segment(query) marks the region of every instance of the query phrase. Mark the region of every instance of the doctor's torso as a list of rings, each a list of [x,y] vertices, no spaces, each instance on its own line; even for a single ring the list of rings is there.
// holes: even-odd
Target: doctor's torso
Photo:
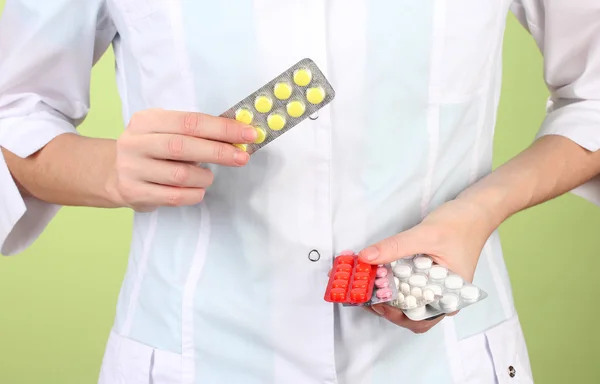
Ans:
[[[201,205],[182,208],[162,208],[153,213],[136,214],[129,265],[118,303],[115,332],[132,340],[182,356],[193,368],[199,383],[333,383],[337,376],[340,383],[380,383],[402,364],[417,382],[443,383],[449,371],[443,326],[419,337],[362,311],[334,307],[322,300],[332,256],[345,249],[358,249],[417,224],[426,213],[453,197],[491,169],[493,131],[500,88],[502,38],[510,0],[405,1],[290,1],[246,0],[232,1],[108,0],[107,10],[118,33],[114,47],[125,122],[136,112],[148,108],[187,110],[219,115],[305,56],[315,61],[337,92],[334,101],[319,112],[317,120],[306,120],[254,154],[247,166],[240,168],[212,167],[216,178]],[[499,323],[513,314],[512,297],[497,235],[489,240],[475,279],[490,297],[455,319],[457,338],[465,338]]]

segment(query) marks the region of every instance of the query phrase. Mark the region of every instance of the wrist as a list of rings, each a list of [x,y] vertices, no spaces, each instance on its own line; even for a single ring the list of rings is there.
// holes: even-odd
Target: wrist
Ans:
[[[472,191],[468,189],[461,193],[456,197],[455,202],[461,206],[464,213],[471,221],[475,223],[475,229],[487,238],[495,231],[509,215],[501,202],[502,198],[499,196],[500,192],[491,190],[484,190]]]
[[[115,208],[123,208],[127,206],[124,201],[118,189],[118,177],[116,171],[112,170],[109,173],[105,181],[104,186],[104,198],[108,203],[110,207]]]
[[[109,156],[107,158],[109,166],[105,173],[105,179],[103,185],[104,186],[103,190],[104,198],[112,208],[123,208],[128,207],[119,190],[119,178],[116,165],[117,161],[117,155],[116,142],[112,142],[110,146]]]

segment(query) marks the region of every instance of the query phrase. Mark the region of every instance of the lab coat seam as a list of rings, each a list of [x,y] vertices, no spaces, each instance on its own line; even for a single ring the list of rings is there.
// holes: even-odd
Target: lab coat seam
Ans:
[[[125,314],[125,318],[121,330],[121,334],[128,338],[132,329],[137,306],[146,269],[150,255],[152,245],[156,231],[159,211],[157,210],[150,214],[148,231],[144,239],[137,271],[135,275],[132,289],[129,295],[129,300]],[[140,85],[141,89],[140,96],[144,105],[148,105],[144,84],[143,72],[140,65],[139,59],[139,55],[132,44],[129,48],[132,55],[133,64],[140,76]],[[125,26],[129,33],[133,34],[133,20],[129,17],[129,13],[123,7],[120,1],[115,1],[116,5],[120,7],[121,11],[124,16]],[[124,107],[128,111],[127,118],[131,119],[128,102]],[[127,40],[121,40],[120,49],[124,49],[121,44],[127,44]],[[127,87],[126,82],[124,87]],[[126,126],[129,123],[125,122]],[[134,255],[129,256],[134,258]]]
[[[210,239],[211,227],[211,216],[208,204],[204,201],[199,205],[200,227],[198,231],[198,238],[192,258],[190,269],[184,283],[181,306],[181,359],[182,363],[181,374],[181,382],[192,384],[195,379],[195,356],[194,307],[197,287],[207,256],[207,250]],[[183,12],[182,5],[180,0],[171,1],[167,9],[171,38],[176,56],[176,66],[185,94],[184,99],[188,109],[194,111],[198,110],[195,92],[193,86],[193,75],[189,61],[189,54],[186,48],[185,32],[183,28]]]
[[[144,239],[143,247],[138,266],[137,273],[136,273],[133,287],[129,297],[129,301],[124,322],[121,328],[121,335],[128,338],[132,328],[140,293],[144,278],[154,237],[156,232],[158,211],[155,211],[151,213],[148,232]]]
[[[198,104],[195,90],[192,84],[195,82],[193,72],[190,67],[190,62],[189,55],[186,48],[185,33],[182,25],[184,21],[180,19],[183,11],[180,0],[172,1],[172,6],[168,7],[169,13],[169,22],[171,29],[174,48],[177,56],[176,60],[178,69],[182,79],[182,83],[187,91],[188,91],[186,104],[189,103],[188,109],[197,112],[198,110]]]
[[[328,115],[328,127],[327,131],[328,145],[328,153],[327,160],[328,166],[327,171],[328,181],[327,185],[329,189],[328,192],[328,216],[330,236],[328,244],[330,253],[334,251],[334,244],[333,199],[333,130],[333,120],[331,116],[331,108]],[[338,383],[338,378],[336,362],[335,319],[335,310],[333,306],[330,306],[329,313],[331,324],[331,336],[330,346],[332,362],[331,364],[332,368],[331,375],[332,379],[331,383],[334,384]],[[329,54],[328,40],[324,37],[325,51],[325,64],[328,68],[330,59]],[[327,19],[327,5],[323,3],[324,18]],[[327,35],[327,29],[325,25],[324,33]]]
[[[126,39],[121,39],[121,45],[125,44],[129,45],[129,51],[131,52],[132,60],[133,61],[132,66],[135,67],[139,75],[141,92],[140,93],[140,97],[144,106],[147,108],[150,104],[148,101],[145,90],[143,72],[139,59],[140,55],[135,49],[135,44],[127,44],[129,43]],[[142,18],[131,18],[130,13],[123,5],[121,1],[115,1],[116,6],[121,10],[125,24],[126,28],[131,36],[134,32],[133,26],[135,22],[139,22]],[[131,117],[131,110],[126,116],[129,120]],[[125,125],[129,124],[126,120]]]
[[[121,91],[122,89],[121,99],[123,111],[125,116],[131,117],[131,114],[129,102],[129,90],[128,77],[125,70],[125,56],[123,50],[123,42],[118,42],[117,49],[118,55],[115,55],[115,59],[118,63],[120,62],[124,65],[117,65],[117,70],[121,79],[121,85],[122,83]]]
[[[494,258],[494,254],[488,238],[488,241],[485,243],[483,251],[488,260],[488,263],[496,289],[498,293],[499,300],[504,314],[505,319],[508,319],[515,314],[511,301],[507,293],[509,291],[505,285],[498,269],[498,266]]]
[[[182,303],[182,361],[183,365],[182,370],[182,384],[193,384],[195,377],[195,366],[194,317],[194,302],[197,287],[203,267],[207,257],[207,250],[210,237],[211,227],[211,217],[209,207],[204,201],[200,207],[202,212],[200,227],[198,233],[198,239],[192,260],[192,264],[189,272],[186,278],[183,292]]]
[[[447,0],[436,0],[434,4],[433,15],[433,21],[430,64],[429,81],[429,100],[427,108],[427,126],[428,142],[429,146],[428,151],[427,171],[425,176],[421,204],[421,217],[424,218],[428,213],[432,195],[432,186],[438,154],[441,99],[441,83],[444,45],[444,36],[446,25],[447,11],[446,13]]]
[[[490,94],[492,90],[493,76],[496,71],[497,65],[496,56],[502,56],[501,48],[504,34],[503,21],[504,17],[500,12],[496,19],[496,29],[497,33],[493,50],[493,56],[489,58],[486,64],[485,76],[481,90],[482,99],[478,113],[475,142],[473,147],[473,151],[471,171],[469,177],[469,184],[475,183],[480,170],[481,142],[484,129],[486,125],[487,108],[490,101]]]

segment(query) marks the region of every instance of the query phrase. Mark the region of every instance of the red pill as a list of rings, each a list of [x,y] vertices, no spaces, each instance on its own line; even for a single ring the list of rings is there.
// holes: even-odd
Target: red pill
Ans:
[[[341,302],[345,301],[346,296],[346,292],[344,289],[338,288],[333,288],[335,289],[331,289],[330,294],[331,300],[334,302]]]
[[[369,273],[371,270],[372,266],[368,264],[360,263],[359,263],[356,268],[357,271],[360,272],[364,272]]]
[[[350,273],[342,271],[338,272],[337,271],[334,275],[334,280],[349,280],[350,276]]]
[[[354,262],[354,257],[350,256],[340,256],[336,258],[337,263],[342,264],[348,264],[352,265]]]
[[[340,271],[349,272],[352,270],[352,266],[348,264],[340,264],[336,267],[336,271]]]
[[[348,287],[348,281],[346,280],[334,280],[332,284],[332,288],[340,288],[346,290]]]
[[[354,280],[352,286],[354,288],[359,288],[366,289],[368,285],[368,281],[364,280]]]
[[[369,280],[369,274],[364,272],[357,272],[354,276],[354,280]]]
[[[351,300],[355,302],[364,302],[367,300],[366,295],[366,290],[361,288],[356,288],[351,290]]]

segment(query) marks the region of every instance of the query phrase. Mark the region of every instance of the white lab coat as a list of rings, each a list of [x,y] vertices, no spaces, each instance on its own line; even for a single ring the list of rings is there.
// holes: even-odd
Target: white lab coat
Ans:
[[[239,383],[243,384],[532,383],[530,367],[497,232],[485,244],[474,280],[490,297],[442,323],[423,335],[415,335],[360,309],[340,308],[322,300],[332,256],[344,249],[358,249],[417,224],[422,217],[491,170],[493,134],[500,91],[502,38],[510,5],[545,53],[545,77],[553,96],[540,135],[560,134],[595,152],[600,146],[600,3],[596,0],[561,1],[511,0],[362,0],[239,0],[235,1],[151,0],[9,0],[0,27],[0,145],[21,156],[29,156],[57,135],[74,130],[88,113],[90,68],[112,42],[125,123],[137,111],[154,107],[219,114],[303,57],[313,58],[336,88],[337,97],[314,121],[307,120],[253,155],[249,165],[239,170],[213,166],[216,178],[202,205],[183,208],[164,208],[152,213],[136,214],[128,269],[120,294],[114,328],[110,336],[100,378],[101,384]],[[30,245],[59,208],[20,195],[4,162],[0,161],[0,244],[3,254],[15,254]],[[599,202],[598,188],[589,183],[579,193]]]

